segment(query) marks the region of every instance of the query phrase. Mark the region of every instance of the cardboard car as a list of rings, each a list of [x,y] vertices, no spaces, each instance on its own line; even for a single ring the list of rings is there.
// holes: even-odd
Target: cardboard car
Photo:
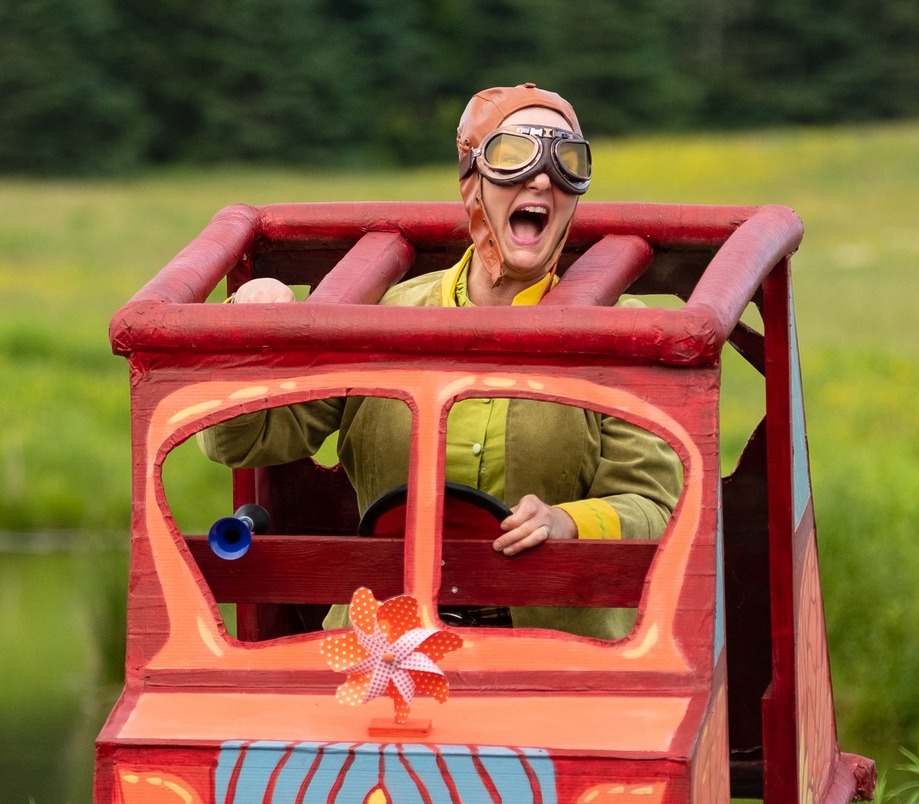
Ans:
[[[559,267],[559,282],[538,305],[526,308],[404,308],[375,304],[399,280],[451,265],[467,246],[466,218],[461,204],[396,204],[297,204],[227,208],[113,317],[110,341],[131,367],[133,510],[125,689],[96,743],[95,802],[580,802],[725,804],[735,795],[771,802],[844,802],[873,796],[874,763],[839,750],[823,612],[790,269],[803,226],[788,208],[581,203]],[[549,542],[511,559],[492,550],[489,516],[454,503],[445,485],[445,430],[451,406],[466,398],[529,399],[584,408],[634,424],[665,440],[682,465],[682,494],[661,539]],[[362,537],[353,493],[341,469],[308,460],[236,472],[227,507],[256,502],[270,514],[270,532],[252,534],[243,555],[230,561],[212,551],[207,535],[180,531],[164,491],[162,465],[174,448],[207,427],[254,411],[349,395],[379,397],[404,403],[412,420],[408,478],[394,510],[396,527]],[[611,642],[556,630],[457,625],[441,614],[445,607],[610,607],[637,610],[629,633]],[[719,413],[725,349],[734,348],[761,376],[766,411],[732,470],[723,473]],[[443,646],[400,666],[389,643],[320,627],[329,605],[363,601],[353,627],[397,609],[406,618],[398,633],[438,634]],[[225,279],[228,293],[256,275],[312,287],[307,301],[267,306],[204,303]],[[338,692],[344,684],[368,684],[370,660],[418,686],[409,718],[395,717],[386,693],[350,707]],[[236,634],[227,629],[217,604],[236,604]],[[341,645],[360,654],[352,665],[327,659]],[[617,304],[626,292],[645,304]]]

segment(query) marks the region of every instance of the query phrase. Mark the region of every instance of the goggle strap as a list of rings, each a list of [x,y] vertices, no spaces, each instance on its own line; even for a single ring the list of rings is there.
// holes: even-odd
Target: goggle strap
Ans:
[[[459,176],[460,180],[465,178],[474,170],[476,155],[474,149],[470,149],[460,158],[458,166]]]

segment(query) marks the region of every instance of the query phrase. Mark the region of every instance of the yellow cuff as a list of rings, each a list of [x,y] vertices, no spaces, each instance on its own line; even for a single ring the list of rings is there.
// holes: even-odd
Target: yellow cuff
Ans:
[[[578,539],[609,540],[617,540],[622,538],[621,523],[619,516],[615,509],[604,500],[595,498],[559,504],[554,507],[564,510],[575,522],[578,532]]]

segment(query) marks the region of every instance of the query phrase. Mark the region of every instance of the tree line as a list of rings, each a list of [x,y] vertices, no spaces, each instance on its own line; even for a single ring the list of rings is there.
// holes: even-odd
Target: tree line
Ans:
[[[575,104],[587,136],[785,124],[870,120],[919,115],[919,3],[891,0],[549,0],[143,0],[1,0],[0,5],[0,172],[45,174],[118,174],[157,164],[236,162],[317,165],[414,164],[452,159],[456,121],[471,92],[487,86],[532,81],[560,92]]]

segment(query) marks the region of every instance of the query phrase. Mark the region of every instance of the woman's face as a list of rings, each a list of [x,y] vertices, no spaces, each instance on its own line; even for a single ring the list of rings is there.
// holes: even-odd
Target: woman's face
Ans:
[[[566,192],[552,184],[547,173],[539,173],[519,184],[509,185],[495,185],[483,177],[481,185],[482,201],[505,262],[505,274],[509,279],[528,282],[536,281],[548,272],[559,240],[566,230],[577,205],[578,196]],[[562,115],[550,109],[539,107],[529,107],[513,113],[502,122],[502,126],[529,124],[570,130],[570,126]]]

